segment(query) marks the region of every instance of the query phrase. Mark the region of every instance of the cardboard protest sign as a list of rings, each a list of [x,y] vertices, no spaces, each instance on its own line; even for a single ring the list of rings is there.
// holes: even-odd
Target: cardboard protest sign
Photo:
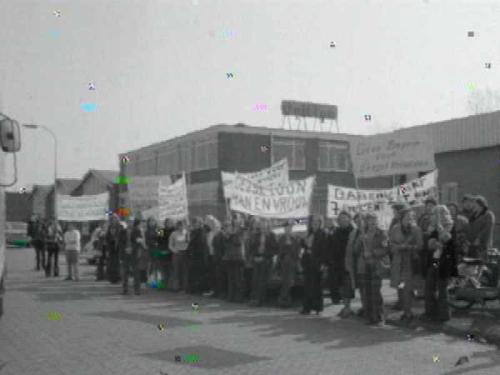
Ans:
[[[183,174],[181,178],[174,183],[168,186],[161,185],[159,189],[159,220],[163,221],[167,218],[178,220],[187,218],[189,214],[188,211],[188,205],[186,181],[185,174]]]
[[[160,176],[133,176],[128,184],[128,195],[130,207],[133,214],[158,206],[159,202],[159,190],[160,186],[167,186],[171,184],[170,176],[166,175]]]
[[[411,173],[412,172],[426,171],[435,169],[434,152],[431,140],[422,135],[416,136],[412,134],[400,133],[391,133],[360,138],[352,142],[351,156],[353,167],[353,172],[356,178],[363,178]]]
[[[256,183],[268,187],[285,185],[289,182],[288,163],[287,158],[285,158],[268,168],[256,172],[248,173],[240,173],[240,175],[250,179]],[[231,197],[233,193],[232,187],[236,177],[236,173],[222,172],[221,171],[224,194],[226,199]]]
[[[74,196],[64,195],[57,194],[57,216],[59,220],[66,221],[73,221],[78,222],[83,221],[102,220],[106,220],[107,218],[106,214],[109,208],[109,193],[106,193],[94,195]]]
[[[232,187],[233,193],[231,200],[230,207],[233,210],[252,215],[268,218],[296,218],[307,217],[309,213],[310,202],[315,181],[315,177],[310,177],[303,180],[289,181],[287,185],[280,186],[266,187],[257,183],[245,176],[237,174]]]

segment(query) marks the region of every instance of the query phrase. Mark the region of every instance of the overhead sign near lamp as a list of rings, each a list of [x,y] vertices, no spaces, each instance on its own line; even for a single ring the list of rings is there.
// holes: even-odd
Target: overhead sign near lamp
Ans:
[[[310,117],[314,118],[318,118],[322,120],[326,119],[337,120],[338,114],[338,107],[335,105],[320,104],[308,102],[303,102],[287,100],[283,100],[281,103],[281,110],[283,116]]]

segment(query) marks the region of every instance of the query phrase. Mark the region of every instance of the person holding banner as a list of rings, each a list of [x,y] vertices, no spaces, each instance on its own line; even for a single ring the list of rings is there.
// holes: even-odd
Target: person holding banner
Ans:
[[[323,310],[323,296],[321,283],[322,279],[322,269],[324,266],[327,243],[327,238],[323,228],[323,218],[320,216],[313,216],[309,223],[308,234],[306,239],[303,244],[305,249],[301,262],[304,274],[304,286],[303,307],[300,313],[304,315],[309,315],[314,309],[317,315]]]
[[[453,220],[446,206],[442,205],[438,205],[433,209],[430,224],[428,229],[430,233],[428,242],[427,261],[426,265],[427,269],[425,289],[425,312],[421,317],[422,320],[428,320],[444,322],[450,319],[449,307],[447,302],[448,296],[447,286],[449,278],[458,276],[456,253],[454,245],[456,238],[456,233]]]
[[[292,304],[291,289],[295,281],[297,265],[299,259],[300,247],[300,242],[292,234],[292,230],[294,222],[293,220],[288,220],[284,225],[285,231],[284,235],[279,238],[278,245],[279,258],[278,261],[281,279],[281,283],[280,294],[278,300],[278,304],[282,307],[290,307]]]
[[[414,267],[415,261],[420,259],[420,251],[422,251],[423,245],[422,233],[415,221],[415,213],[408,207],[401,210],[399,223],[394,226],[390,232],[390,249],[392,254],[391,271],[391,286],[397,289],[402,303],[403,313],[401,320],[409,323],[413,319],[412,306],[413,282],[414,272],[418,271],[418,267]]]
[[[385,267],[382,260],[389,255],[388,246],[388,239],[386,233],[378,227],[378,219],[375,213],[366,213],[366,228],[364,232],[361,236],[362,241],[358,241],[357,245],[362,247],[359,251],[361,255],[358,260],[358,270],[363,291],[362,296],[364,299],[363,307],[365,317],[368,325],[385,325],[385,320],[383,302],[381,291],[382,283],[382,277]]]
[[[256,230],[251,236],[249,240],[249,251],[250,259],[253,265],[251,298],[250,305],[253,306],[261,306],[264,304],[266,297],[268,284],[270,277],[272,261],[273,256],[277,254],[277,249],[278,245],[274,234],[270,230],[270,226],[267,220],[263,219],[257,222]]]

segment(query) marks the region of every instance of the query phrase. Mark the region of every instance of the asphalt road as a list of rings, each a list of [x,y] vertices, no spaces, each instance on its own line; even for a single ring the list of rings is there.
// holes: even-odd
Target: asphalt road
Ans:
[[[33,271],[34,253],[33,249],[8,249],[7,256],[9,273],[6,285],[5,314],[0,323],[0,375],[114,375],[252,374],[259,375],[316,375],[385,374],[389,375],[462,374],[500,374],[500,353],[495,347],[472,342],[440,333],[406,330],[391,326],[380,328],[367,327],[358,319],[340,320],[335,316],[341,306],[328,306],[321,316],[301,316],[294,310],[282,310],[269,307],[255,308],[211,299],[151,290],[140,296],[120,296],[120,286],[94,281],[94,267],[81,265],[83,277],[79,283],[61,280],[65,277],[65,265],[61,259],[61,277],[48,279],[40,272]],[[467,355],[468,362],[456,367],[457,359]],[[199,312],[193,311],[192,302],[200,304]]]

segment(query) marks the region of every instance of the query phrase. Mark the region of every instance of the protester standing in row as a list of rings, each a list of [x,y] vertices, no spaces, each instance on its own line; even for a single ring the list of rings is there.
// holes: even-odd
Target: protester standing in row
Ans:
[[[336,304],[340,303],[341,299],[347,297],[341,292],[345,291],[344,286],[349,279],[345,265],[346,248],[350,233],[353,229],[351,222],[351,216],[345,211],[341,211],[338,216],[338,226],[328,238],[328,250],[326,256],[328,267],[328,278],[330,291],[330,295],[332,300],[332,304]],[[347,313],[347,310],[340,315]]]
[[[81,237],[80,233],[73,224],[69,224],[67,230],[64,235],[64,248],[66,255],[66,259],[68,271],[68,275],[65,280],[72,280],[79,281],[79,256],[81,248]]]
[[[221,237],[217,237],[221,230],[221,226],[219,221],[215,217],[211,215],[207,215],[205,219],[205,224],[207,228],[206,239],[208,249],[207,266],[207,278],[209,290],[204,296],[212,297],[216,295],[217,285],[216,269],[218,261],[216,257],[216,247],[218,246],[216,240]]]
[[[159,237],[160,235],[156,220],[151,217],[147,219],[146,226],[145,238],[146,244],[149,254],[149,260],[147,271],[147,279],[153,278],[155,285],[158,285],[158,275],[160,271],[159,260]]]
[[[50,277],[53,269],[53,276],[55,277],[59,276],[59,266],[58,264],[60,247],[61,247],[63,241],[63,237],[62,230],[56,219],[52,219],[49,224],[46,231],[46,239],[47,257],[47,261],[45,271],[46,277]]]
[[[447,206],[455,226],[456,232],[456,241],[454,245],[458,257],[457,260],[458,262],[462,257],[467,255],[469,247],[470,226],[467,218],[459,213],[458,206],[454,203],[448,203]]]
[[[119,246],[121,250],[123,294],[128,294],[129,280],[130,273],[133,278],[134,291],[136,295],[140,295],[141,277],[141,271],[142,259],[146,250],[142,221],[140,218],[130,219],[128,224],[123,220],[119,236]],[[132,222],[132,228],[128,227]]]
[[[362,241],[358,241],[358,245],[362,245],[361,256],[358,261],[358,270],[364,292],[362,296],[365,300],[363,304],[364,312],[367,323],[372,325],[385,323],[383,300],[381,292],[383,271],[384,267],[384,258],[389,255],[388,246],[388,239],[386,233],[378,227],[378,223],[377,216],[371,212],[366,215],[366,226]]]
[[[351,304],[352,299],[355,297],[355,290],[358,289],[359,291],[362,304],[365,302],[363,286],[360,280],[361,278],[358,269],[358,264],[362,255],[362,251],[363,247],[361,243],[362,239],[361,232],[361,228],[364,223],[364,217],[360,212],[354,215],[353,221],[355,226],[349,235],[346,247],[345,268],[349,278],[345,286],[346,292],[346,296],[344,299],[344,307],[341,313],[341,317],[346,318],[352,315]],[[364,316],[364,308],[363,304],[362,307],[357,313],[358,316]]]
[[[296,237],[292,235],[292,230],[294,221],[288,220],[284,225],[284,235],[278,239],[278,252],[279,256],[278,261],[280,271],[281,281],[280,296],[279,294],[278,302],[281,307],[290,307],[292,304],[291,289],[295,282],[296,274],[300,251],[300,243]]]
[[[228,239],[229,233],[227,232],[227,228],[221,227],[220,231],[215,234],[212,242],[213,252],[214,250],[213,259],[214,263],[215,283],[215,292],[214,297],[218,297],[224,299],[227,297],[227,288],[228,284],[227,277],[227,269],[226,264],[224,260],[225,252],[225,245]],[[214,226],[217,228],[217,225]]]
[[[303,307],[300,313],[306,315],[310,314],[313,309],[318,315],[323,309],[323,296],[321,284],[322,276],[322,266],[325,260],[325,255],[327,243],[327,239],[326,234],[323,229],[323,221],[321,216],[313,216],[310,221],[310,225],[308,229],[308,234],[304,244],[305,250],[301,261],[304,274],[304,290]]]
[[[448,297],[447,289],[449,277],[457,277],[457,269],[456,254],[454,246],[456,239],[456,232],[452,218],[446,206],[442,205],[438,205],[433,209],[430,223],[428,231],[430,233],[427,246],[427,260],[426,264],[427,268],[425,292],[425,313],[420,317],[424,320],[430,320],[443,322],[450,319],[450,315],[447,301]]]
[[[204,292],[207,283],[206,276],[206,268],[208,252],[208,248],[206,238],[206,234],[202,219],[199,216],[193,219],[193,228],[191,232],[187,251],[189,258],[189,265],[188,278],[189,282],[188,287],[190,294],[200,294]]]
[[[242,283],[243,279],[244,257],[244,243],[242,223],[237,217],[232,220],[225,223],[225,227],[228,234],[225,240],[224,248],[225,252],[223,259],[226,265],[228,282],[228,301],[233,302],[242,302],[243,298],[243,287]]]
[[[173,254],[173,270],[170,283],[169,284],[174,291],[180,291],[187,292],[188,290],[189,284],[189,261],[187,253],[187,250],[189,242],[189,235],[186,229],[185,229],[183,221],[177,221],[175,231],[170,234],[169,239],[169,248]]]
[[[473,214],[470,220],[470,231],[471,243],[476,252],[475,256],[479,257],[483,262],[487,262],[487,252],[493,245],[493,241],[495,221],[495,214],[488,208],[488,204],[485,198],[481,196],[475,196],[472,204]]]
[[[412,308],[414,272],[419,271],[416,261],[420,261],[420,253],[423,247],[423,239],[421,230],[416,224],[415,215],[413,211],[409,208],[403,208],[400,212],[400,221],[390,230],[390,249],[392,254],[391,273],[391,286],[397,289],[401,299],[403,310],[402,321],[410,322],[413,318]]]
[[[113,214],[111,217],[109,226],[106,235],[105,241],[108,252],[107,275],[108,280],[113,284],[119,283],[121,279],[120,272],[120,253],[118,241],[118,237],[120,232],[121,226],[118,215]]]
[[[174,255],[169,245],[170,238],[172,233],[176,230],[175,222],[167,217],[164,221],[164,225],[162,229],[159,230],[158,240],[158,244],[160,253],[166,255],[160,255],[158,259],[158,266],[161,271],[163,280],[166,284],[173,280],[173,272],[174,268],[173,264],[174,260]],[[170,285],[167,285],[167,288],[170,288]]]
[[[100,229],[97,234],[97,237],[94,242],[94,248],[97,249],[101,252],[101,256],[99,257],[98,262],[96,276],[96,281],[101,281],[105,279],[106,272],[105,269],[106,265],[108,262],[108,251],[106,241],[106,235],[109,225],[107,221],[106,223],[99,227]]]
[[[262,220],[257,223],[256,231],[252,233],[249,242],[249,252],[251,261],[253,265],[251,298],[250,305],[255,306],[262,306],[266,299],[267,289],[270,276],[273,256],[277,254],[278,247],[276,239],[274,235],[270,230],[269,223],[267,220]]]

